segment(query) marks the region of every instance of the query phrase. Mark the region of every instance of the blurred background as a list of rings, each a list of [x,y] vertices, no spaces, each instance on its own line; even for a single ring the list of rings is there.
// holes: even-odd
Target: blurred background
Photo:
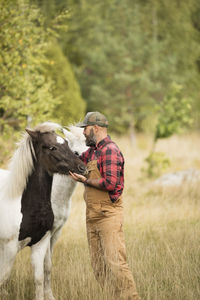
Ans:
[[[171,114],[168,121],[169,126],[171,115],[179,109],[179,115],[174,118],[178,121],[181,115],[184,120],[179,127],[186,125],[198,130],[200,126],[200,99],[199,88],[200,66],[200,2],[196,0],[181,1],[143,0],[86,0],[0,0],[0,6],[1,11],[0,54],[1,69],[0,76],[0,125],[1,139],[10,136],[27,126],[32,126],[41,121],[50,120],[58,121],[64,125],[79,121],[87,111],[100,111],[106,115],[110,122],[110,129],[114,132],[122,134],[128,134],[134,143],[135,132],[149,132],[155,134],[158,119],[163,111],[163,102],[174,97],[169,109]],[[192,122],[187,119],[192,118]],[[181,100],[182,104],[178,105]]]
[[[200,0],[194,0],[57,0],[0,0],[0,130],[0,167],[6,168],[21,133],[27,126],[32,127],[41,122],[49,120],[66,125],[73,124],[81,120],[88,111],[99,111],[106,115],[110,123],[109,133],[119,146],[125,157],[124,223],[128,260],[142,298],[148,300],[200,300],[199,278],[200,260],[199,254],[200,236],[199,190],[200,172],[200,84]],[[56,299],[109,300],[109,296],[101,292],[95,280],[90,266],[85,229],[85,207],[82,196],[83,188],[79,185],[73,197],[71,214],[54,254],[52,283]],[[11,278],[5,285],[8,293],[3,299],[10,300],[33,299],[33,278],[29,261],[30,249],[25,249],[18,256]]]

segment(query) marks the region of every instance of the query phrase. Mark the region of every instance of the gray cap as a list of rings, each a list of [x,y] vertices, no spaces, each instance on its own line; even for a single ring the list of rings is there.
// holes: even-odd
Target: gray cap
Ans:
[[[78,127],[82,127],[83,128],[87,126],[93,125],[97,125],[103,127],[108,127],[108,121],[104,115],[99,112],[88,112],[85,117],[83,121],[84,122],[81,122],[75,125]]]

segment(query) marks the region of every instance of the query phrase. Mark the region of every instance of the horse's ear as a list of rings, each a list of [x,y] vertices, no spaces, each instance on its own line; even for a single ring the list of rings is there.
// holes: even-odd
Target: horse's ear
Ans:
[[[28,134],[30,135],[33,140],[36,140],[38,137],[38,132],[35,131],[27,128],[25,129]]]

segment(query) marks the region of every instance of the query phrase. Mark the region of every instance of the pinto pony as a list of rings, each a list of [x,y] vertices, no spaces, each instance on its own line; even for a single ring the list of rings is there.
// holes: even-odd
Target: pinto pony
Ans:
[[[26,246],[30,246],[32,251],[31,255],[34,272],[36,292],[36,300],[43,300],[45,295],[47,300],[54,299],[49,284],[51,265],[51,251],[52,247],[51,238],[55,218],[51,203],[51,193],[53,177],[55,173],[68,175],[69,171],[76,172],[80,174],[86,174],[86,167],[73,151],[69,147],[68,142],[60,136],[55,133],[55,130],[62,129],[60,125],[53,123],[47,122],[37,126],[34,130],[27,129],[25,134],[13,156],[10,163],[9,170],[0,172],[1,179],[0,184],[0,281],[0,285],[8,278],[17,253]],[[46,280],[44,280],[44,270],[46,270]]]

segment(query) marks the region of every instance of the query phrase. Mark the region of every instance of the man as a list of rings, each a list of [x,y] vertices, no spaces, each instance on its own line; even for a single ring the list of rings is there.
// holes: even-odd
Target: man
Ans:
[[[84,198],[86,203],[86,216],[87,234],[92,266],[97,280],[103,288],[108,288],[115,299],[139,300],[132,274],[126,262],[126,258],[124,236],[122,228],[123,218],[122,194],[124,186],[124,159],[122,154],[117,146],[110,138],[107,134],[108,121],[104,115],[98,112],[89,112],[82,123],[77,124],[77,126],[84,128],[84,134],[86,138],[86,144],[90,148],[81,155],[81,159],[87,164],[89,174],[87,178],[81,175],[74,173],[70,173],[73,179],[85,184]]]

